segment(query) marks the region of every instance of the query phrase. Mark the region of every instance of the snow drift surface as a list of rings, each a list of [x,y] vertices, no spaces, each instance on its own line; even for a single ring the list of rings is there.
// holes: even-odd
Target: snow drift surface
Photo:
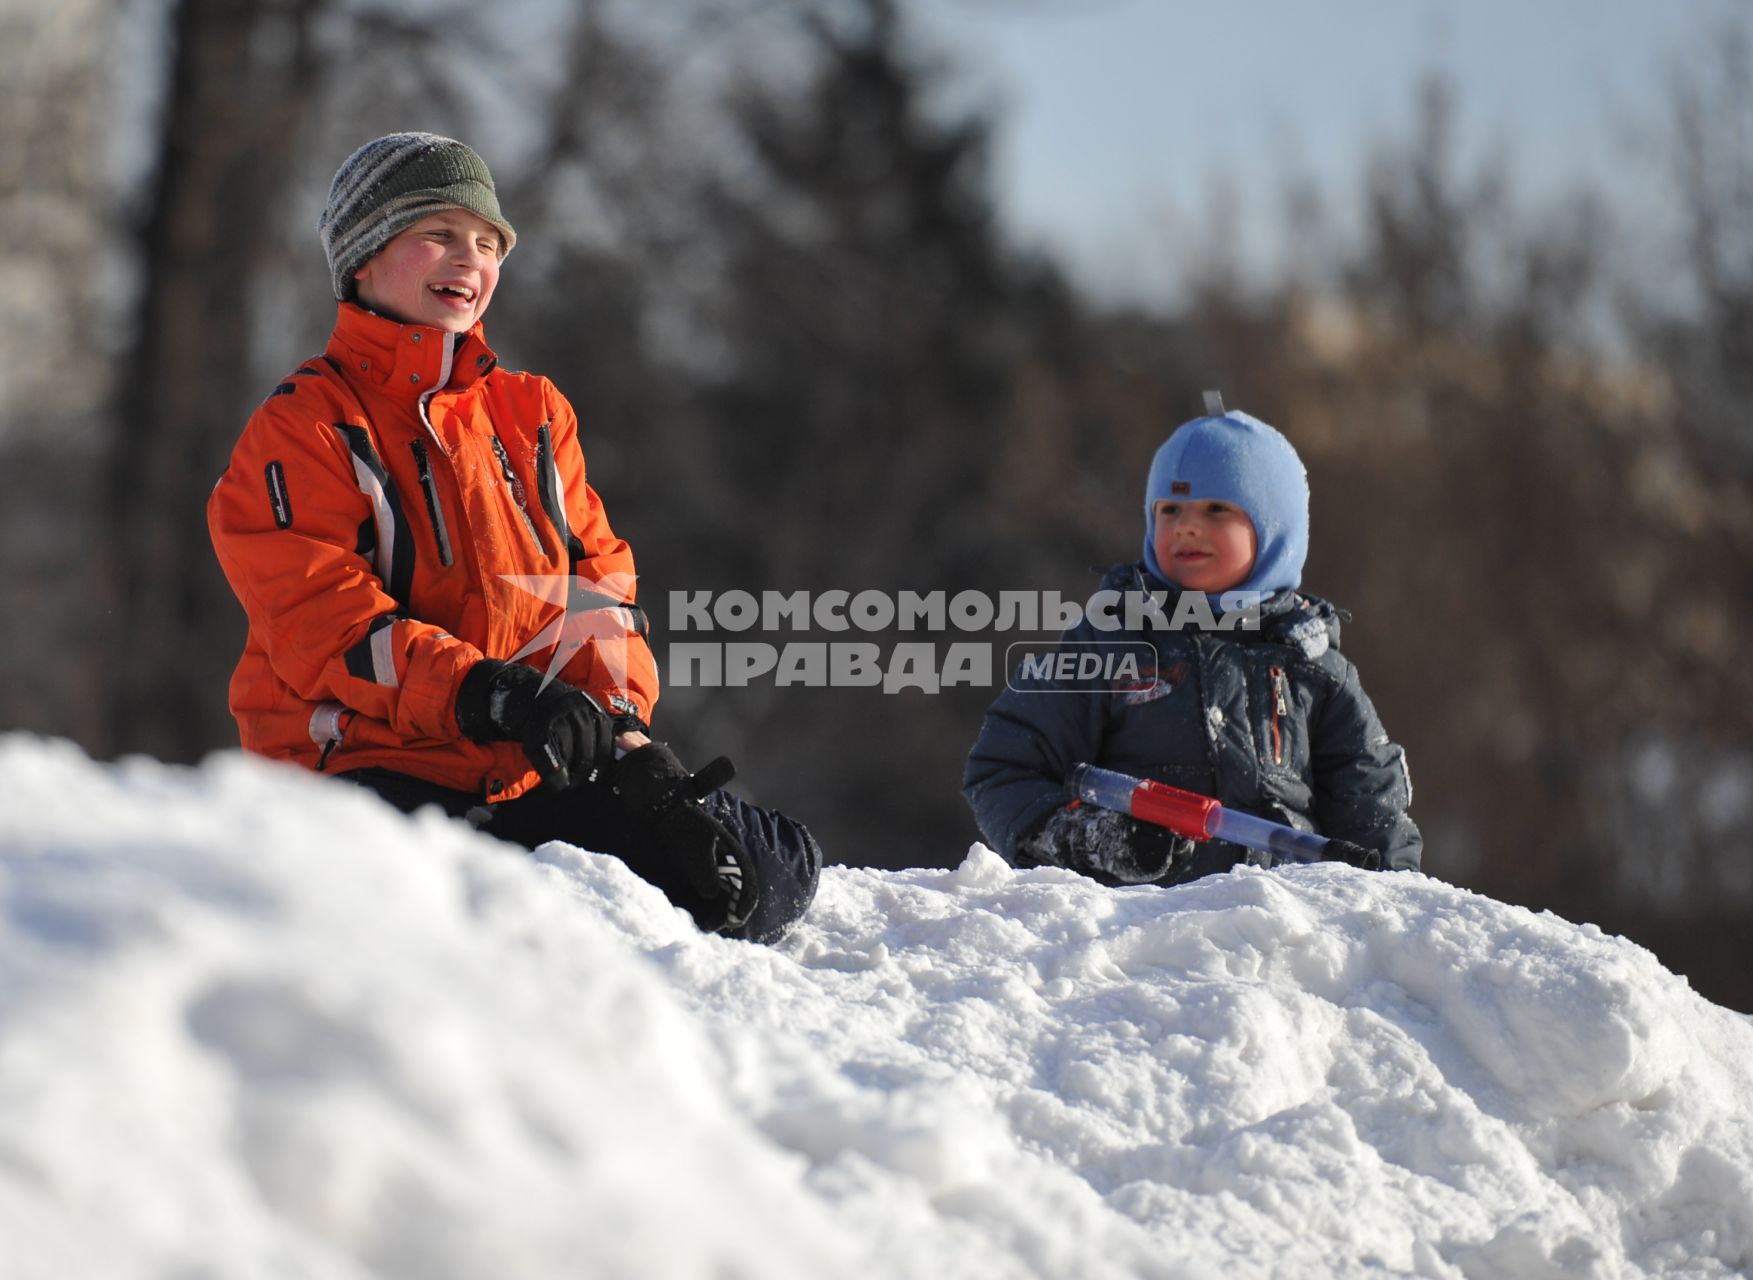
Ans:
[[[93,765],[70,746],[0,739],[0,1277],[44,1277],[1093,1276],[1714,1276],[1753,1269],[1753,1022],[1707,1003],[1635,945],[1411,875],[1372,875],[1337,866],[1234,874],[1174,890],[1107,890],[1065,872],[1015,872],[977,845],[956,872],[829,870],[811,915],[775,950],[707,938],[614,860],[552,844],[533,858],[433,817],[407,821],[361,793],[231,754],[196,770]]]

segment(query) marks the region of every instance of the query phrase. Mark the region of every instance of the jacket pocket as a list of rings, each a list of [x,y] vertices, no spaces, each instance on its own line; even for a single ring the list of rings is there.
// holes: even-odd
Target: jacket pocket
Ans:
[[[427,507],[441,564],[446,567],[453,565],[453,555],[435,478],[426,444],[422,441],[416,440],[410,442]]]
[[[526,490],[512,466],[507,449],[498,435],[494,434],[490,438],[492,448],[499,465],[503,481],[512,504],[516,509],[523,525],[537,551],[545,560],[549,553],[528,510]]]
[[[575,573],[578,564],[586,558],[584,545],[570,525],[566,510],[564,487],[559,476],[555,455],[550,423],[544,423],[537,431],[537,475],[540,500],[545,512],[567,551],[570,564]]]

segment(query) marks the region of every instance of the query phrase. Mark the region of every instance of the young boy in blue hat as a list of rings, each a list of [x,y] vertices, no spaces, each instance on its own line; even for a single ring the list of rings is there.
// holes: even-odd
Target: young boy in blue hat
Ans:
[[[963,789],[988,843],[1014,864],[1064,866],[1110,884],[1181,882],[1268,857],[1218,840],[1199,845],[1123,814],[1075,803],[1067,781],[1075,765],[1088,762],[1211,796],[1229,807],[1348,842],[1364,866],[1417,870],[1423,842],[1407,811],[1412,791],[1402,749],[1389,740],[1352,664],[1339,654],[1340,612],[1325,600],[1298,591],[1308,548],[1308,486],[1302,463],[1288,440],[1264,421],[1216,406],[1216,412],[1184,424],[1157,450],[1146,485],[1143,559],[1108,570],[1103,590],[1157,596],[1159,610],[1114,610],[1120,629],[1103,632],[1090,616],[1064,635],[1062,648],[1095,653],[1119,643],[1143,660],[1111,680],[1080,683],[1020,678],[993,702],[967,763]],[[1234,605],[1255,605],[1241,626]]]

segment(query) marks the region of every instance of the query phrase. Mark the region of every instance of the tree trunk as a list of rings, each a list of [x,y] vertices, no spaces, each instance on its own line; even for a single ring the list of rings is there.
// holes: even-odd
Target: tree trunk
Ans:
[[[249,412],[262,393],[250,371],[252,294],[267,253],[297,144],[317,92],[317,67],[309,29],[324,0],[296,0],[259,5],[230,0],[181,0],[172,17],[175,54],[165,98],[155,194],[139,235],[144,277],[128,380],[118,393],[109,515],[117,613],[110,637],[114,748],[185,761],[236,740],[226,709],[226,681],[242,645],[243,618],[216,564],[205,528],[204,503]]]

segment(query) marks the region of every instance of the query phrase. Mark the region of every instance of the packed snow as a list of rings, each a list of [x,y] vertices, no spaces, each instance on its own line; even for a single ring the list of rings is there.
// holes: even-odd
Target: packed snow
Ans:
[[[1106,889],[1064,871],[1016,872],[978,844],[955,871],[829,869],[806,920],[772,949],[707,937],[613,859],[556,844],[530,856],[427,813],[407,820],[361,792],[231,753],[193,769],[92,763],[67,743],[0,738],[0,1275],[10,1280],[80,1277],[851,1277],[1722,1276],[1753,1270],[1753,1021],[1708,1003],[1635,944],[1425,878],[1328,866],[1235,873],[1175,889]]]

